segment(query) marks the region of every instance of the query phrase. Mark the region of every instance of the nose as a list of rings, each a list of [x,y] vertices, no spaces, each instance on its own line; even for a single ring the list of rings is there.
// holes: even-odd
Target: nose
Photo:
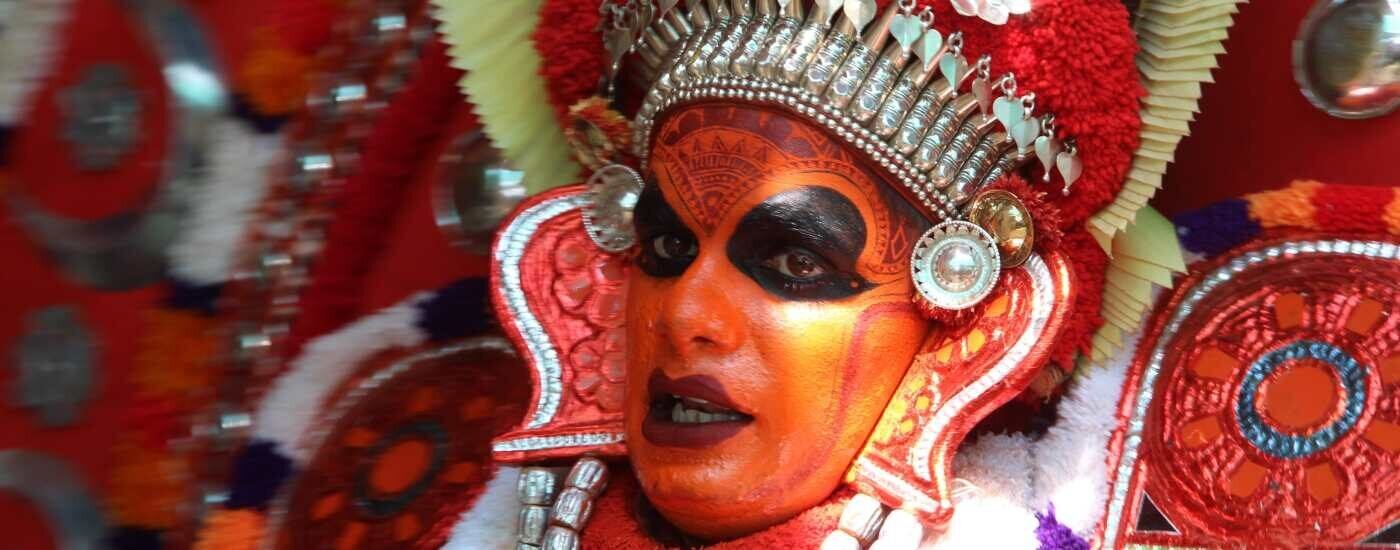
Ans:
[[[660,328],[679,355],[685,359],[701,354],[723,354],[733,351],[743,343],[746,321],[731,292],[725,291],[732,287],[738,272],[722,254],[706,254],[702,252],[671,287],[663,299]]]

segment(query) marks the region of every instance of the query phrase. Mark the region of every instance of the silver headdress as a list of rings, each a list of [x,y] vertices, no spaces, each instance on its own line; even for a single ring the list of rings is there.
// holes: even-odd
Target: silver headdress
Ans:
[[[933,27],[933,14],[927,7],[916,14],[914,0],[899,0],[879,14],[874,0],[818,0],[809,7],[802,0],[687,0],[683,8],[670,1],[631,0],[622,5],[604,1],[605,41],[612,59],[604,85],[609,93],[626,54],[636,52],[640,79],[649,89],[632,123],[634,154],[646,164],[650,135],[657,115],[675,106],[707,99],[725,99],[781,107],[817,123],[870,157],[900,184],[901,192],[936,222],[959,224],[955,231],[940,225],[921,238],[911,258],[920,294],[934,306],[957,310],[975,304],[990,291],[997,277],[973,277],[976,287],[939,290],[942,281],[966,281],[967,277],[942,277],[939,273],[969,269],[968,262],[993,262],[972,268],[995,270],[1008,258],[1025,258],[1025,254],[1006,248],[1009,239],[1029,248],[1028,239],[1011,239],[964,220],[980,190],[1038,156],[1047,170],[1058,166],[1069,189],[1080,169],[1076,149],[1054,134],[1053,116],[1036,114],[1034,93],[1019,95],[1013,74],[992,79],[990,57],[984,56],[971,65],[964,56],[961,33],[945,36]],[[636,178],[594,178],[590,185],[635,185]],[[955,255],[933,253],[934,249],[958,251],[973,245],[991,253]],[[965,246],[937,247],[938,239],[960,239]]]

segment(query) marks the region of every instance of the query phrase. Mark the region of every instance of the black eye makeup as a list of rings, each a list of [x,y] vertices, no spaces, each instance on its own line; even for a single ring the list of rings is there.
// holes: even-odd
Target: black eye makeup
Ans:
[[[654,180],[649,179],[644,187],[634,211],[634,227],[638,236],[639,247],[635,264],[646,274],[655,277],[678,277],[693,261],[698,253],[698,242],[692,232],[687,228],[664,198]]]
[[[866,227],[858,209],[841,193],[825,187],[807,186],[776,194],[750,210],[740,221],[727,245],[728,258],[735,266],[769,292],[784,299],[804,301],[834,300],[856,295],[873,286],[856,272],[856,263],[866,243]]]

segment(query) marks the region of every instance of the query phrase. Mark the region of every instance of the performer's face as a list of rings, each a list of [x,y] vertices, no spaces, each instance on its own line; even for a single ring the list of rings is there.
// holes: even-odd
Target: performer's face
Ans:
[[[927,224],[850,151],[809,123],[777,111],[709,105],[692,107],[659,121],[646,187],[635,213],[640,248],[629,287],[626,435],[633,465],[648,499],[670,521],[684,531],[708,539],[730,538],[776,524],[822,501],[836,488],[931,328],[912,305],[908,261],[911,248]]]

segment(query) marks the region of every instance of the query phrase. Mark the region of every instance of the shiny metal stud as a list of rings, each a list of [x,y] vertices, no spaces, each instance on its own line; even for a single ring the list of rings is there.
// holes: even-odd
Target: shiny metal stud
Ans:
[[[1019,266],[1029,258],[1034,244],[1034,228],[1030,212],[1021,200],[1009,191],[996,189],[980,193],[972,201],[967,210],[967,219],[987,231],[992,237],[998,248],[1001,258],[1001,265],[1003,269]]]
[[[911,259],[911,276],[921,298],[930,306],[941,309],[960,310],[975,306],[992,291],[999,277],[1000,271],[999,253],[991,235],[975,224],[964,221],[945,221],[932,228],[920,238],[913,251]]]
[[[587,202],[582,210],[583,220],[587,233],[599,248],[609,252],[620,252],[628,249],[637,241],[632,221],[632,214],[642,191],[643,181],[636,171],[626,165],[612,164],[597,170],[586,183]]]

